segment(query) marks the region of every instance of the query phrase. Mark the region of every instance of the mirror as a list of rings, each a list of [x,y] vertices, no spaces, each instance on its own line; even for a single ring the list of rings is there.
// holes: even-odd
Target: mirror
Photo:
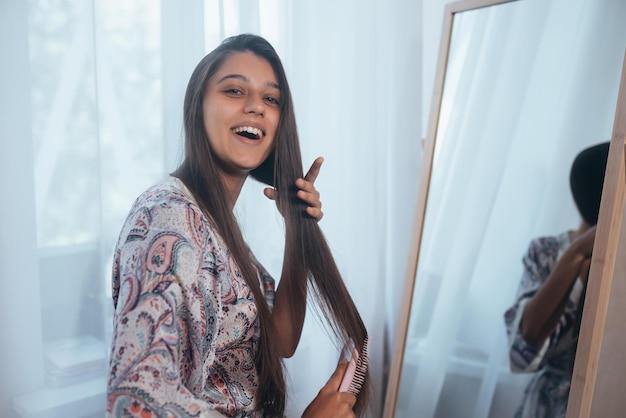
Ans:
[[[424,149],[414,224],[384,409],[384,417],[454,418],[461,417],[513,417],[531,374],[510,373],[504,313],[514,303],[523,270],[522,259],[533,237],[552,236],[578,227],[580,220],[569,189],[569,170],[574,157],[582,148],[611,139],[626,39],[626,2],[575,0],[566,1],[524,0],[468,0],[447,4],[428,131]]]

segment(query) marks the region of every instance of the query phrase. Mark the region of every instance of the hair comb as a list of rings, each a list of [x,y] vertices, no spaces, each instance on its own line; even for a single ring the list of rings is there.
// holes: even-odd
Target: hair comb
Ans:
[[[348,365],[345,372],[338,390],[338,392],[349,392],[357,397],[364,383],[368,365],[368,356],[367,352],[368,348],[368,337],[366,336],[364,340],[361,355],[356,348],[354,343],[351,339],[345,343],[341,354],[341,358],[348,361]]]

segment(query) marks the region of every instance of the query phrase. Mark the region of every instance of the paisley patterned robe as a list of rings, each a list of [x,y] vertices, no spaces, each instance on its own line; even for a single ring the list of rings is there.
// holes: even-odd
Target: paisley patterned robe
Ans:
[[[203,214],[182,182],[174,178],[169,178],[145,192],[136,200],[122,229],[115,252],[113,267],[114,326],[107,395],[107,417],[214,417],[217,410],[222,415],[237,417],[262,416],[255,409],[255,393],[258,386],[255,363],[260,333],[256,307],[249,289],[228,249],[212,224]],[[263,267],[251,256],[257,269],[260,283],[271,309],[274,295],[274,281]]]

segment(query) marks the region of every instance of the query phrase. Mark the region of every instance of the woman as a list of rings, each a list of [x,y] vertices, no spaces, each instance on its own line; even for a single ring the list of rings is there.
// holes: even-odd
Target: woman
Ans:
[[[241,35],[226,40],[198,64],[189,81],[184,103],[185,159],[171,177],[147,190],[135,201],[118,240],[113,268],[114,328],[106,409],[110,416],[175,417],[215,415],[283,417],[286,392],[282,359],[295,353],[305,316],[308,283],[338,339],[355,341],[360,348],[366,339],[366,329],[344,285],[317,222],[322,217],[321,204],[313,184],[323,160],[317,159],[303,177],[293,105],[284,69],[274,49],[261,36]],[[255,258],[243,238],[232,210],[248,175],[269,185],[264,194],[275,201],[285,221],[285,247],[283,268],[278,289],[274,293],[274,280]],[[332,377],[305,411],[304,417],[354,416],[365,409],[368,394],[366,381],[357,399],[351,394],[337,392],[346,363],[340,363]]]
[[[598,217],[609,145],[607,141],[580,151],[573,163],[570,172],[570,184],[573,197],[581,218],[579,228],[554,236],[537,238],[532,241],[524,258],[524,273],[518,291],[518,298],[513,306],[505,312],[505,321],[509,337],[510,365],[513,372],[535,372],[525,391],[522,403],[514,416],[521,418],[542,418],[565,417],[576,348]]]

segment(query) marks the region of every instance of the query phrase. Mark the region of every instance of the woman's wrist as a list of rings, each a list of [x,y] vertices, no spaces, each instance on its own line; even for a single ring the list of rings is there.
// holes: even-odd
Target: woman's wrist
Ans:
[[[561,258],[566,260],[575,267],[580,268],[585,261],[587,259],[591,257],[591,252],[586,250],[586,247],[583,242],[579,241],[575,241],[566,249]]]

